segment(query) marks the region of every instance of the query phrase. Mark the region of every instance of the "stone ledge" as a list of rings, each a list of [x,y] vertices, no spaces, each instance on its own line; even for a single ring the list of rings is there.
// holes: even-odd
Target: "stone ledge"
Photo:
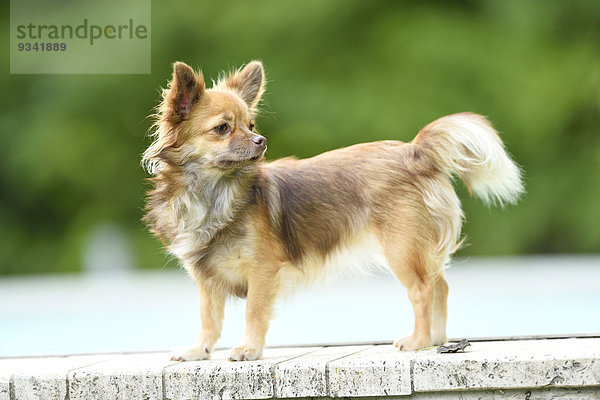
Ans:
[[[509,398],[548,399],[560,396],[569,399],[600,399],[600,338],[588,338],[475,342],[463,353],[438,355],[434,349],[415,352],[398,352],[390,345],[368,345],[278,348],[266,349],[262,361],[235,363],[226,361],[227,350],[215,351],[212,361],[194,362],[171,362],[167,353],[112,354],[33,358],[0,358],[0,400],[42,399],[46,400],[143,399],[209,399],[328,398],[349,398],[446,399],[494,399]]]

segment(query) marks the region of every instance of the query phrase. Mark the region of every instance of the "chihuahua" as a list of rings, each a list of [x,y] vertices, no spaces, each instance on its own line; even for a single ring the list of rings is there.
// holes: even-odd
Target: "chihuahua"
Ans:
[[[225,302],[229,295],[246,298],[246,327],[241,345],[232,349],[229,359],[233,361],[254,360],[261,356],[269,323],[278,294],[301,283],[316,280],[351,252],[366,252],[375,260],[381,260],[406,288],[414,311],[414,330],[412,335],[399,338],[394,343],[399,350],[408,351],[445,343],[448,287],[443,270],[459,246],[463,214],[452,184],[455,175],[461,178],[471,193],[491,204],[515,203],[523,191],[521,170],[508,154],[496,131],[484,117],[473,113],[452,114],[426,125],[410,143],[390,140],[359,144],[327,152],[308,159],[286,158],[269,163],[264,158],[268,142],[255,128],[258,106],[265,89],[265,77],[262,62],[253,61],[207,88],[202,74],[181,62],[174,63],[172,80],[163,92],[152,134],[154,141],[144,153],[143,162],[152,177],[153,188],[148,194],[145,221],[171,254],[175,255],[196,282],[200,295],[202,328],[194,345],[172,353],[172,360],[203,360],[208,358],[221,333]]]

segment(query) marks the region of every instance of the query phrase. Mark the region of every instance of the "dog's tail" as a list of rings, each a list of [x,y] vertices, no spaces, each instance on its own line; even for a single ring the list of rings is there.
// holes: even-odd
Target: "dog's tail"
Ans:
[[[446,116],[432,122],[422,129],[413,141],[443,173],[449,177],[456,174],[464,181],[470,192],[480,198],[487,204],[515,204],[524,190],[521,170],[506,152],[504,145],[496,131],[485,117],[471,113],[461,113]]]

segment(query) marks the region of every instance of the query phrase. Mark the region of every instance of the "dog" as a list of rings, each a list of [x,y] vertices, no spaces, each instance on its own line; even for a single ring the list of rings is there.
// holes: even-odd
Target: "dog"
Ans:
[[[271,162],[264,161],[267,139],[256,131],[255,121],[266,81],[262,62],[252,61],[243,68],[224,76],[210,88],[206,87],[203,75],[182,62],[174,63],[172,79],[163,91],[152,134],[154,140],[143,155],[143,163],[152,176],[144,220],[172,255],[176,256],[197,284],[200,295],[202,328],[193,346],[173,352],[172,360],[207,360],[221,332],[226,299],[230,296],[246,298],[246,326],[241,345],[231,349],[230,361],[256,360],[261,357],[274,302],[280,293],[301,283],[318,279],[349,251],[366,251],[376,259],[382,259],[407,290],[414,312],[414,332],[393,342],[399,350],[408,351],[445,343],[448,287],[443,270],[459,246],[463,213],[452,183],[454,175],[461,178],[470,192],[489,204],[515,204],[524,190],[521,169],[509,156],[500,137],[485,117],[469,112],[445,116],[425,126],[410,143],[390,140],[359,144],[327,152],[308,159],[286,158]]]

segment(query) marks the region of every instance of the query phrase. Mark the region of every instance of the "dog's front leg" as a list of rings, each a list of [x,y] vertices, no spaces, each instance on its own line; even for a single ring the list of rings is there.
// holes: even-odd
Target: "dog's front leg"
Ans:
[[[200,293],[201,319],[202,325],[200,334],[192,346],[182,348],[174,350],[171,357],[172,360],[181,361],[204,360],[210,358],[210,354],[221,333],[225,306],[226,296],[222,289],[214,286],[210,286],[199,276],[195,276],[195,280]]]
[[[251,272],[248,281],[248,286],[246,310],[246,328],[242,342],[240,346],[233,348],[229,357],[229,361],[240,361],[255,360],[261,357],[270,320],[272,315],[273,307],[279,288],[279,281],[276,270],[272,270],[263,266],[257,268]]]

